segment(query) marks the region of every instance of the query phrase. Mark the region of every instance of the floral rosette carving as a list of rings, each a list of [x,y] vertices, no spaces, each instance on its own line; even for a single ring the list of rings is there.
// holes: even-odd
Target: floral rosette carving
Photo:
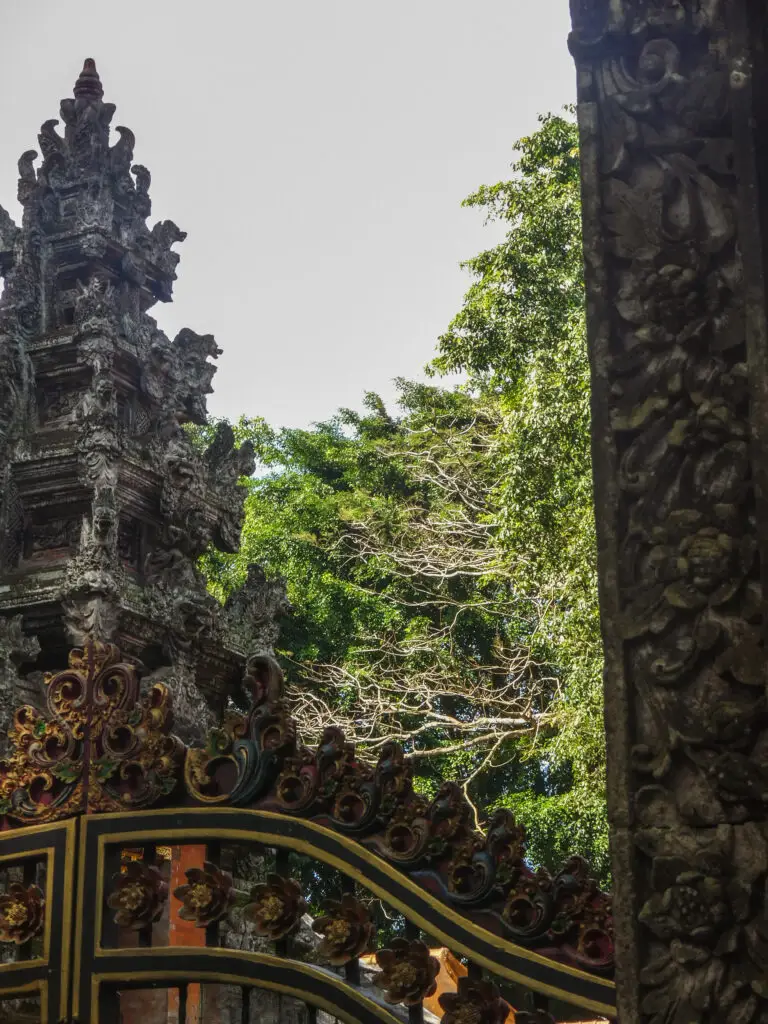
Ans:
[[[45,904],[42,891],[37,885],[24,886],[20,883],[12,883],[5,894],[0,895],[0,941],[23,945],[42,932],[44,923]]]
[[[253,887],[250,894],[251,900],[244,908],[244,916],[254,925],[256,933],[274,941],[284,938],[298,927],[306,908],[306,902],[303,897],[299,883],[293,879],[274,874],[269,874],[266,882]]]
[[[700,866],[673,856],[655,856],[652,871],[653,894],[642,907],[638,919],[655,938],[654,949],[639,977],[645,990],[641,1009],[655,1020],[677,1019],[704,1020],[709,1012],[717,1011],[720,1020],[749,1023],[763,1019],[768,999],[768,872],[753,879],[735,872],[732,865],[723,860],[721,871],[712,856],[700,857]],[[744,840],[750,846],[748,857],[758,859],[767,846],[749,825]]]
[[[107,900],[108,907],[115,911],[114,920],[121,927],[133,930],[139,930],[150,926],[161,918],[168,896],[168,886],[163,879],[160,870],[155,866],[137,860],[124,863],[123,871],[112,877],[112,890]]]
[[[430,954],[429,948],[419,940],[394,939],[389,947],[376,951],[376,960],[381,971],[373,977],[373,984],[381,990],[385,1001],[391,1004],[403,1004],[407,1006],[415,1006],[436,991],[436,978],[440,969],[439,961]]]
[[[549,937],[566,950],[573,960],[584,966],[595,968],[611,966],[613,962],[613,923],[611,897],[599,889],[597,882],[589,874],[589,863],[583,858],[576,856],[569,859],[563,868],[555,877],[552,884],[554,906],[553,917],[548,930]]]
[[[516,823],[514,816],[508,809],[498,809],[492,816],[485,836],[472,831],[463,841],[451,843],[453,856],[446,870],[447,888],[453,899],[463,903],[474,903],[487,897],[496,885],[509,886],[523,874],[530,873],[524,863],[525,847],[525,829]]]
[[[375,927],[367,908],[350,894],[346,894],[339,900],[327,899],[321,905],[322,915],[313,921],[313,930],[323,937],[317,951],[319,956],[335,966],[344,965],[366,952],[373,939]]]
[[[204,928],[222,919],[236,903],[238,893],[233,887],[233,880],[230,874],[218,868],[215,864],[206,861],[202,868],[193,867],[185,871],[187,883],[176,888],[173,896],[183,904],[178,913],[181,919],[195,923],[196,927]]]
[[[478,980],[465,976],[458,978],[457,992],[447,992],[440,995],[438,1001],[443,1011],[441,1024],[504,1024],[511,1008],[501,997],[497,988],[490,981]],[[519,1021],[520,1017],[516,1015],[514,1020]]]

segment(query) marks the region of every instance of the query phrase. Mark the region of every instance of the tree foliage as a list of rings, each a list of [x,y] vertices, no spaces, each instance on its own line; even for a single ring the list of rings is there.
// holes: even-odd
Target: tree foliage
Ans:
[[[375,394],[366,396],[363,415],[345,409],[309,430],[274,429],[261,420],[241,420],[237,432],[252,439],[264,472],[251,482],[241,549],[235,557],[210,552],[205,565],[213,591],[224,597],[253,560],[286,579],[294,613],[283,631],[281,656],[287,668],[292,706],[309,737],[333,721],[354,737],[362,754],[374,757],[385,736],[403,741],[423,787],[433,791],[447,776],[463,780],[468,795],[481,810],[510,805],[529,826],[531,858],[550,867],[576,848],[590,856],[600,874],[607,871],[599,637],[588,429],[589,389],[584,328],[577,140],[571,119],[549,115],[531,137],[521,140],[511,180],[481,188],[465,202],[506,226],[502,242],[466,262],[473,281],[459,312],[441,339],[430,373],[462,372],[466,383],[452,388],[400,381],[398,415],[392,416]]]

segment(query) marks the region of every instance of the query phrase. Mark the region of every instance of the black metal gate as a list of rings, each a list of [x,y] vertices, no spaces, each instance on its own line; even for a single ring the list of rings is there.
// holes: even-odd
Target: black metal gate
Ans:
[[[447,785],[435,801],[414,794],[403,753],[392,744],[375,768],[358,764],[342,737],[326,734],[314,750],[301,746],[284,706],[256,684],[251,713],[231,720],[202,747],[185,748],[170,732],[168,692],[159,683],[142,695],[135,666],[120,662],[116,649],[92,645],[73,654],[69,669],[48,680],[48,709],[44,715],[25,707],[17,712],[10,756],[0,766],[0,802],[6,831],[0,832],[0,872],[6,883],[0,899],[0,937],[15,954],[0,966],[0,999],[38,1004],[40,1021],[119,1022],[121,994],[134,989],[173,988],[179,991],[179,1021],[184,1020],[187,986],[202,983],[274,991],[348,1022],[418,1021],[435,972],[424,939],[448,948],[467,965],[467,974],[445,1009],[481,1003],[481,1020],[498,1020],[498,1000],[522,988],[555,999],[608,1016],[615,1015],[609,900],[586,876],[584,863],[575,857],[557,877],[533,872],[525,862],[522,830],[506,815],[494,815],[485,836],[472,831],[457,789]],[[224,862],[230,848],[274,851],[278,868],[288,855],[309,858],[339,879],[342,898],[325,916],[327,967],[295,957],[286,938],[306,903],[297,883],[278,871],[248,894],[245,910],[270,946],[269,951],[229,948],[222,924],[234,905],[235,892]],[[396,910],[406,921],[404,937],[377,951],[379,988],[360,985],[359,958],[370,944],[371,930],[352,894],[355,885]],[[157,866],[159,849],[205,848],[205,868],[189,872],[190,883],[173,894]],[[161,913],[167,922],[179,914],[199,927],[197,946],[157,938]],[[250,1021],[245,997],[241,1021]]]

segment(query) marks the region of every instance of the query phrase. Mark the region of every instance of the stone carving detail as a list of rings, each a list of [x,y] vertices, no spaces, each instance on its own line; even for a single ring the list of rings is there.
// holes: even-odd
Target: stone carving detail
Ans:
[[[111,354],[92,346],[86,350],[94,369],[90,387],[82,396],[73,416],[78,427],[77,447],[83,476],[92,489],[91,515],[83,519],[78,552],[67,568],[67,579],[64,590],[66,619],[72,641],[83,644],[89,636],[97,636],[104,640],[112,640],[117,626],[119,599],[123,583],[118,547],[117,461],[121,450],[121,443],[117,402],[111,370]]]
[[[280,619],[291,611],[283,579],[268,580],[261,566],[250,564],[245,583],[227,599],[224,608],[224,615],[231,641],[248,656],[267,652],[273,649],[278,640]]]
[[[629,734],[609,744],[627,763],[609,766],[617,775],[632,774],[631,837],[634,850],[615,869],[635,876],[634,904],[617,915],[627,949],[639,935],[631,979],[639,968],[642,993],[626,992],[619,1013],[633,1020],[757,1021],[768,1015],[768,989],[755,979],[767,970],[764,917],[768,736],[765,699],[764,628],[750,433],[755,414],[748,386],[752,356],[746,345],[756,311],[745,309],[744,244],[738,226],[734,97],[746,84],[745,74],[726,52],[744,44],[728,37],[719,0],[574,1],[571,47],[580,69],[586,209],[586,255],[596,393],[597,486],[606,555],[601,576],[616,578],[616,590],[602,594],[608,661],[606,688],[609,726],[629,720]],[[714,847],[743,849],[748,836],[762,854],[731,861]],[[610,808],[617,829],[628,819],[617,787]],[[624,664],[626,694],[615,687],[619,664]]]
[[[25,533],[24,512],[17,489],[10,477],[9,467],[6,466],[5,479],[5,486],[0,507],[0,570],[12,570],[16,568],[22,556],[25,543]]]
[[[244,590],[224,611],[210,595],[196,562],[211,543],[230,553],[238,547],[245,492],[239,483],[255,469],[251,446],[235,444],[231,427],[221,425],[207,454],[197,450],[183,427],[207,422],[206,402],[220,351],[212,335],[183,329],[171,341],[147,312],[156,301],[170,301],[184,232],[169,219],[150,225],[149,170],[134,161],[135,136],[124,126],[111,127],[116,107],[106,101],[94,61],[87,60],[70,97],[61,102],[60,119],[45,120],[38,135],[39,153],[28,149],[20,158],[18,195],[24,211],[20,229],[0,207],[0,271],[6,278],[0,313],[0,575],[13,570],[0,609],[6,614],[22,612],[28,603],[53,608],[43,640],[61,646],[62,622],[72,643],[127,641],[136,657],[153,650],[152,670],[160,668],[177,692],[178,727],[185,736],[202,735],[215,707],[224,706],[230,685],[212,684],[213,663],[221,679],[238,679],[246,656],[271,646],[277,634],[276,618],[287,606],[281,586],[253,572]],[[66,507],[78,534],[59,547],[43,538],[54,536]]]
[[[656,832],[638,838],[652,861],[651,894],[640,910],[639,920],[651,937],[651,955],[642,969],[641,981],[645,987],[641,1009],[651,1020],[673,1016],[706,1019],[705,1013],[722,1020],[759,1020],[766,994],[768,973],[768,846],[763,829],[751,824],[738,827],[722,826],[709,837],[685,835],[672,842]]]
[[[12,254],[20,234],[19,229],[5,209],[0,206],[0,252]]]
[[[24,688],[24,684],[18,673],[22,664],[34,662],[40,652],[40,646],[36,638],[26,636],[23,631],[21,614],[7,618],[0,618],[0,753],[4,753],[7,746],[8,731],[12,723],[16,700],[20,690]]]

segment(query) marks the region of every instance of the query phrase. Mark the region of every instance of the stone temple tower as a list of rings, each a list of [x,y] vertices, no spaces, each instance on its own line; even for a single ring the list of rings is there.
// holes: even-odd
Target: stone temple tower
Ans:
[[[24,210],[20,228],[0,206],[0,273],[6,278],[0,309],[0,733],[4,736],[9,709],[35,698],[41,671],[63,663],[66,649],[89,635],[113,643],[173,686],[177,731],[190,734],[204,725],[239,685],[245,658],[271,646],[285,599],[281,584],[269,584],[254,566],[243,589],[222,608],[208,593],[195,562],[208,545],[232,552],[238,543],[245,494],[237,480],[253,471],[253,453],[247,444],[236,448],[231,428],[220,424],[205,452],[190,439],[184,424],[203,424],[218,349],[212,336],[184,329],[171,342],[148,312],[157,301],[170,301],[179,257],[172,247],[186,236],[170,219],[148,226],[150,171],[133,161],[134,135],[127,127],[109,128],[116,108],[105,100],[94,60],[86,60],[71,97],[61,101],[60,119],[45,121],[38,136],[40,154],[27,150],[19,160],[18,198]]]

